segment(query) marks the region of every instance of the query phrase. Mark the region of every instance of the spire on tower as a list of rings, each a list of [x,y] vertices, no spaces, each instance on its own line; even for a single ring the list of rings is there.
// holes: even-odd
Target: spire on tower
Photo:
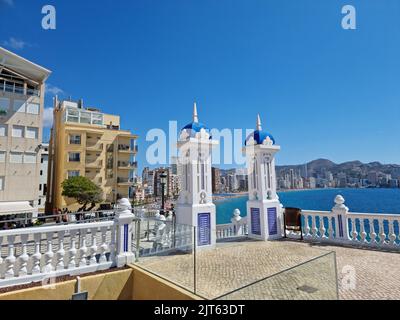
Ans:
[[[257,118],[257,120],[256,129],[260,131],[262,130],[261,123],[260,115],[258,113]]]
[[[193,113],[193,121],[194,123],[198,123],[199,122],[198,118],[197,109],[196,102],[194,102]]]

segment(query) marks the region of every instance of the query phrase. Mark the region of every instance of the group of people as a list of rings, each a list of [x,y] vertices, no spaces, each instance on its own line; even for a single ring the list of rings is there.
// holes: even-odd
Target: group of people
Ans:
[[[70,211],[66,208],[63,209],[63,210],[59,208],[54,208],[53,211],[53,216],[57,217],[56,218],[56,223],[64,223],[69,222],[69,215]]]

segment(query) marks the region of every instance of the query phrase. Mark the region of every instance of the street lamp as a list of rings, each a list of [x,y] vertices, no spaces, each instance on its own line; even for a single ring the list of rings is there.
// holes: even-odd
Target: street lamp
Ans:
[[[161,213],[164,214],[165,206],[165,186],[167,182],[167,175],[165,171],[163,171],[160,175],[161,191],[162,195],[162,201],[161,205],[162,205],[161,209]]]
[[[131,187],[132,197],[133,210],[134,208],[135,210],[136,194],[136,189],[137,187],[135,183],[133,183]]]

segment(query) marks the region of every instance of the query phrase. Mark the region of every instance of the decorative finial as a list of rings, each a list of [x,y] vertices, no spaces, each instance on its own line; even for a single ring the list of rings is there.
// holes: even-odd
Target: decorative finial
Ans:
[[[196,102],[194,102],[193,115],[193,121],[194,123],[198,123],[199,122],[198,118],[197,109]]]
[[[257,118],[257,125],[256,126],[257,130],[261,131],[262,130],[261,123],[260,115],[258,113]]]

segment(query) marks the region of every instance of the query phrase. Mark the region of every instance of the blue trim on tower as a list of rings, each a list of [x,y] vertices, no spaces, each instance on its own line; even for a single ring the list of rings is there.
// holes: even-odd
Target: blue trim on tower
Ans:
[[[124,226],[124,252],[128,252],[128,234],[129,226],[130,225],[126,224]]]

